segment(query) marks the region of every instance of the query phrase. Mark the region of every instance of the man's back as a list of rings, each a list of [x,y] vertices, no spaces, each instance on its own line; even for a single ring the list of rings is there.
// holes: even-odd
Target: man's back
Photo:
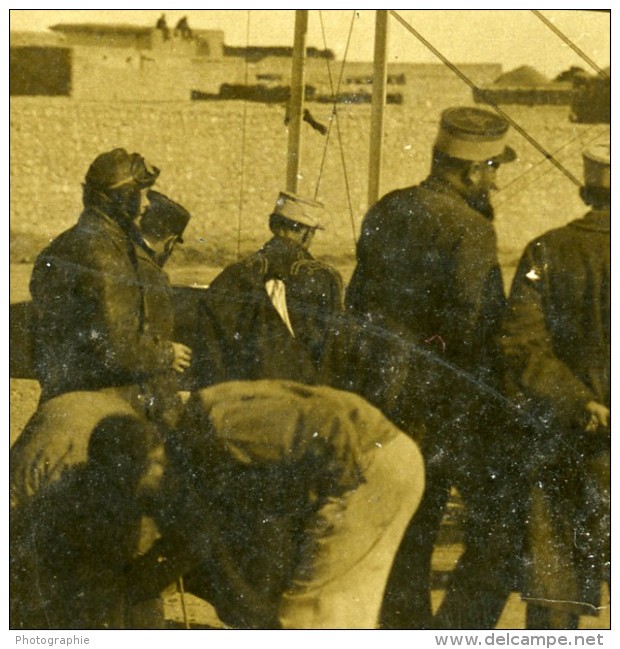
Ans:
[[[288,381],[226,382],[191,394],[181,426],[169,440],[170,468],[189,483],[181,501],[169,510],[174,513],[169,537],[163,524],[162,542],[152,555],[175,563],[174,556],[198,556],[200,564],[183,575],[186,589],[212,603],[223,622],[237,628],[347,629],[376,627],[385,583],[403,531],[418,504],[423,490],[424,472],[420,454],[413,442],[359,396],[323,386],[310,386]]]
[[[136,276],[129,254],[129,244],[120,227],[100,212],[86,209],[77,224],[57,237],[36,259],[30,285],[35,314],[35,334],[39,379],[45,392],[52,394],[79,389],[91,389],[134,382],[135,375],[127,364],[127,357],[113,352],[128,347],[122,336],[139,331],[141,315],[141,298]]]
[[[521,380],[532,395],[554,400],[557,408],[563,399],[583,399],[581,382],[599,402],[610,406],[611,312],[611,253],[609,212],[590,212],[583,218],[546,233],[528,245],[515,275],[510,300],[510,310],[505,327],[507,335],[502,338],[505,352],[515,367],[528,368],[527,372],[521,371]]]
[[[430,178],[419,186],[396,191],[389,194],[370,210],[365,219],[357,250],[358,263],[347,291],[346,301],[349,309],[360,316],[369,315],[380,325],[415,344],[431,346],[456,364],[469,369],[477,366],[490,336],[494,333],[504,303],[503,284],[497,259],[495,234],[491,223],[470,207],[449,184],[438,179]]]
[[[315,259],[300,246],[281,237],[275,237],[256,253],[226,268],[212,283],[208,289],[198,335],[201,347],[199,365],[200,385],[206,385],[226,380],[251,380],[265,378],[281,378],[311,383],[315,381],[333,329],[333,316],[341,311],[341,287],[339,275],[329,266]],[[285,311],[280,311],[270,297],[266,286],[270,281],[279,283],[284,294]]]
[[[526,604],[527,629],[578,629],[580,615],[596,615],[601,607],[601,582],[610,582],[610,515],[611,330],[610,143],[601,141],[583,152],[584,183],[578,192],[584,203],[592,208],[584,217],[545,233],[527,245],[514,276],[501,338],[508,369],[508,385],[523,411],[537,424],[528,437],[528,508],[524,528],[528,542],[522,588]]]

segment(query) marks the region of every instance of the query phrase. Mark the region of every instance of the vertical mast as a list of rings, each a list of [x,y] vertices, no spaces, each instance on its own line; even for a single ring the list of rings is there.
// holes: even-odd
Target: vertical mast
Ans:
[[[368,206],[374,204],[379,198],[381,178],[383,132],[384,122],[384,111],[386,99],[387,75],[388,10],[376,10],[375,35],[374,61],[373,70],[373,86],[371,120],[370,156],[369,163]]]
[[[296,193],[298,186],[298,175],[300,163],[301,131],[305,83],[305,69],[306,41],[308,18],[308,10],[295,10],[295,36],[294,40],[290,98],[289,103],[289,130],[286,187],[287,191]]]

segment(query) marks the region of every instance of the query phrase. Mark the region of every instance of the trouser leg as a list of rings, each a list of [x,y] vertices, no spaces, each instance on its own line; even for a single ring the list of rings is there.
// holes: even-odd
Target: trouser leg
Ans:
[[[526,629],[531,630],[577,630],[579,619],[577,615],[568,611],[556,610],[550,607],[541,606],[534,604],[528,603],[526,609]]]
[[[371,629],[377,627],[384,590],[395,555],[403,534],[421,499],[424,487],[424,471],[422,458],[414,442],[404,435],[400,436],[373,452],[362,484],[353,491],[338,499],[330,499],[321,509],[306,530],[307,545],[303,557],[281,602],[279,615],[282,629]]]
[[[510,567],[495,565],[497,558],[477,547],[466,547],[455,570],[443,601],[434,619],[434,629],[491,629],[495,627],[501,615],[512,588],[510,579],[504,579],[510,572]]]
[[[466,511],[464,538],[465,548],[453,573],[444,598],[434,620],[435,629],[495,629],[511,591],[515,589],[518,571],[521,564],[522,548],[520,517],[520,504],[518,496],[514,494],[516,505],[511,508],[500,492],[488,491],[476,487],[461,491]]]
[[[427,470],[426,488],[420,504],[406,531],[397,553],[388,581],[381,614],[381,629],[427,629],[432,627],[431,585],[432,557],[435,543],[449,494],[449,483],[441,476],[436,474],[431,468]]]
[[[133,603],[129,597],[127,628],[136,629],[164,629],[166,624],[165,619],[164,601],[161,595],[154,595],[148,599]],[[143,516],[140,522],[140,533],[136,557],[143,556],[153,547],[160,535],[155,521],[150,517]]]

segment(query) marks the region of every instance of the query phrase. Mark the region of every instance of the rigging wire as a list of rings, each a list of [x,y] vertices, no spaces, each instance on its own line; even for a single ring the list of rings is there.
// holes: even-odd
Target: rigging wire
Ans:
[[[333,98],[332,111],[330,118],[322,159],[319,170],[314,197],[317,198],[321,179],[326,159],[327,150],[331,133],[332,126],[335,120],[341,159],[343,170],[345,186],[354,243],[356,239],[355,224],[349,183],[344,150],[337,108],[337,98],[341,85],[349,48],[356,15],[355,9],[352,13],[352,17],[338,80],[337,84],[335,88],[329,59],[325,58],[326,62],[331,93]],[[323,40],[324,48],[327,49],[325,32],[322,14],[322,10],[319,10],[319,16]]]
[[[528,187],[550,172],[550,169],[545,170],[532,180],[521,185],[517,191],[507,196],[504,193],[506,189],[532,172],[545,162],[545,160],[541,160],[526,171],[501,187],[498,193],[498,197],[494,202],[494,206],[498,208],[510,202]],[[583,133],[561,146],[553,152],[555,156],[561,151],[578,140],[585,139],[584,136],[590,133],[598,125],[593,125]],[[585,141],[588,145],[598,140],[608,131],[605,129]]]
[[[591,131],[599,126],[598,124],[594,124],[565,143],[554,151],[553,152],[554,157],[560,152],[575,142],[581,139],[584,139]],[[525,171],[520,175],[514,178],[503,186],[501,191],[503,191],[533,171],[547,161],[544,159],[538,162]],[[588,142],[589,143],[596,140],[604,134],[608,129],[604,129]]]
[[[604,70],[599,67],[596,63],[549,20],[538,10],[529,10],[551,30],[566,44],[574,51],[600,75],[604,79],[609,80],[610,78],[609,74]]]
[[[577,186],[581,186],[582,183],[549,152],[509,115],[495,102],[488,99],[485,101],[500,115],[550,162]],[[394,10],[389,10],[391,15],[396,19],[451,70],[474,91],[477,87],[475,83],[455,65],[440,52],[416,30],[408,23]]]
[[[240,165],[241,167],[241,175],[239,197],[237,223],[237,260],[241,259],[241,225],[243,205],[246,147],[247,104],[245,99],[243,103],[242,120],[241,155]],[[245,60],[244,83],[246,87],[248,86],[249,72],[248,56],[250,29],[250,10],[247,10],[246,39],[246,55]]]

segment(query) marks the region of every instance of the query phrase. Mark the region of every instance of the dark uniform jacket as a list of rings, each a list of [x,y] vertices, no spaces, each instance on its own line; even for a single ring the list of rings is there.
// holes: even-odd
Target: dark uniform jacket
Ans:
[[[353,389],[379,407],[403,429],[421,430],[412,419],[434,415],[439,425],[445,425],[445,417],[456,419],[455,414],[466,409],[475,411],[474,394],[485,400],[494,384],[498,359],[495,337],[505,300],[503,285],[496,249],[496,237],[492,223],[479,212],[472,208],[450,183],[431,176],[420,185],[390,192],[371,208],[365,217],[357,247],[357,264],[346,294],[347,312],[355,317],[357,332],[349,335],[348,374]],[[449,411],[443,415],[438,410],[443,404]],[[451,401],[458,397],[463,402],[458,406]]]
[[[198,351],[197,371],[199,387],[232,380],[251,380],[265,378],[283,378],[309,383],[320,381],[334,338],[334,319],[342,312],[342,281],[337,271],[328,265],[315,259],[300,245],[284,237],[274,237],[257,252],[225,269],[208,287],[194,345]],[[265,284],[270,279],[281,280],[285,285],[287,309],[294,334],[289,330],[269,298]]]
[[[361,235],[357,245],[357,264],[347,291],[347,306],[354,312],[361,315],[417,344],[429,346],[460,367],[475,372],[488,365],[487,354],[498,324],[504,302],[503,282],[497,257],[495,232],[492,223],[471,207],[450,184],[431,176],[419,186],[394,191],[379,201],[364,218]]]
[[[514,476],[521,469],[511,433],[514,418],[497,388],[501,361],[496,339],[505,299],[493,224],[482,212],[473,208],[451,183],[432,175],[419,185],[394,191],[382,198],[365,216],[357,249],[357,263],[345,298],[349,312],[355,316],[357,329],[348,359],[359,358],[348,371],[353,389],[370,401],[419,443],[427,468],[425,495],[401,545],[386,592],[383,615],[384,628],[409,628],[412,623],[428,628],[492,628],[513,588],[514,557],[520,557],[519,513]],[[445,619],[432,621],[429,575],[432,551],[452,487],[457,489],[464,503],[464,552],[440,614]]]
[[[35,313],[35,339],[38,377],[45,397],[77,390],[91,390],[142,383],[145,379],[170,366],[173,352],[169,345],[151,333],[145,325],[144,296],[138,278],[134,246],[118,224],[98,210],[86,209],[76,225],[59,236],[38,256],[33,271],[30,287]]]
[[[594,211],[564,227],[553,230],[536,239],[526,247],[513,282],[502,339],[508,367],[509,389],[536,422],[535,434],[529,442],[530,454],[523,471],[529,473],[531,480],[527,533],[529,557],[526,566],[525,596],[545,606],[552,605],[577,614],[595,614],[599,601],[601,581],[609,578],[610,536],[610,431],[586,432],[585,404],[596,401],[610,408],[610,355],[611,329],[610,280],[610,213]]]
[[[549,232],[530,243],[525,250],[513,282],[502,342],[505,353],[511,362],[512,374],[517,386],[539,411],[547,422],[562,425],[584,424],[582,418],[585,403],[595,401],[610,407],[610,334],[611,320],[610,289],[610,212],[591,212],[583,218]]]

